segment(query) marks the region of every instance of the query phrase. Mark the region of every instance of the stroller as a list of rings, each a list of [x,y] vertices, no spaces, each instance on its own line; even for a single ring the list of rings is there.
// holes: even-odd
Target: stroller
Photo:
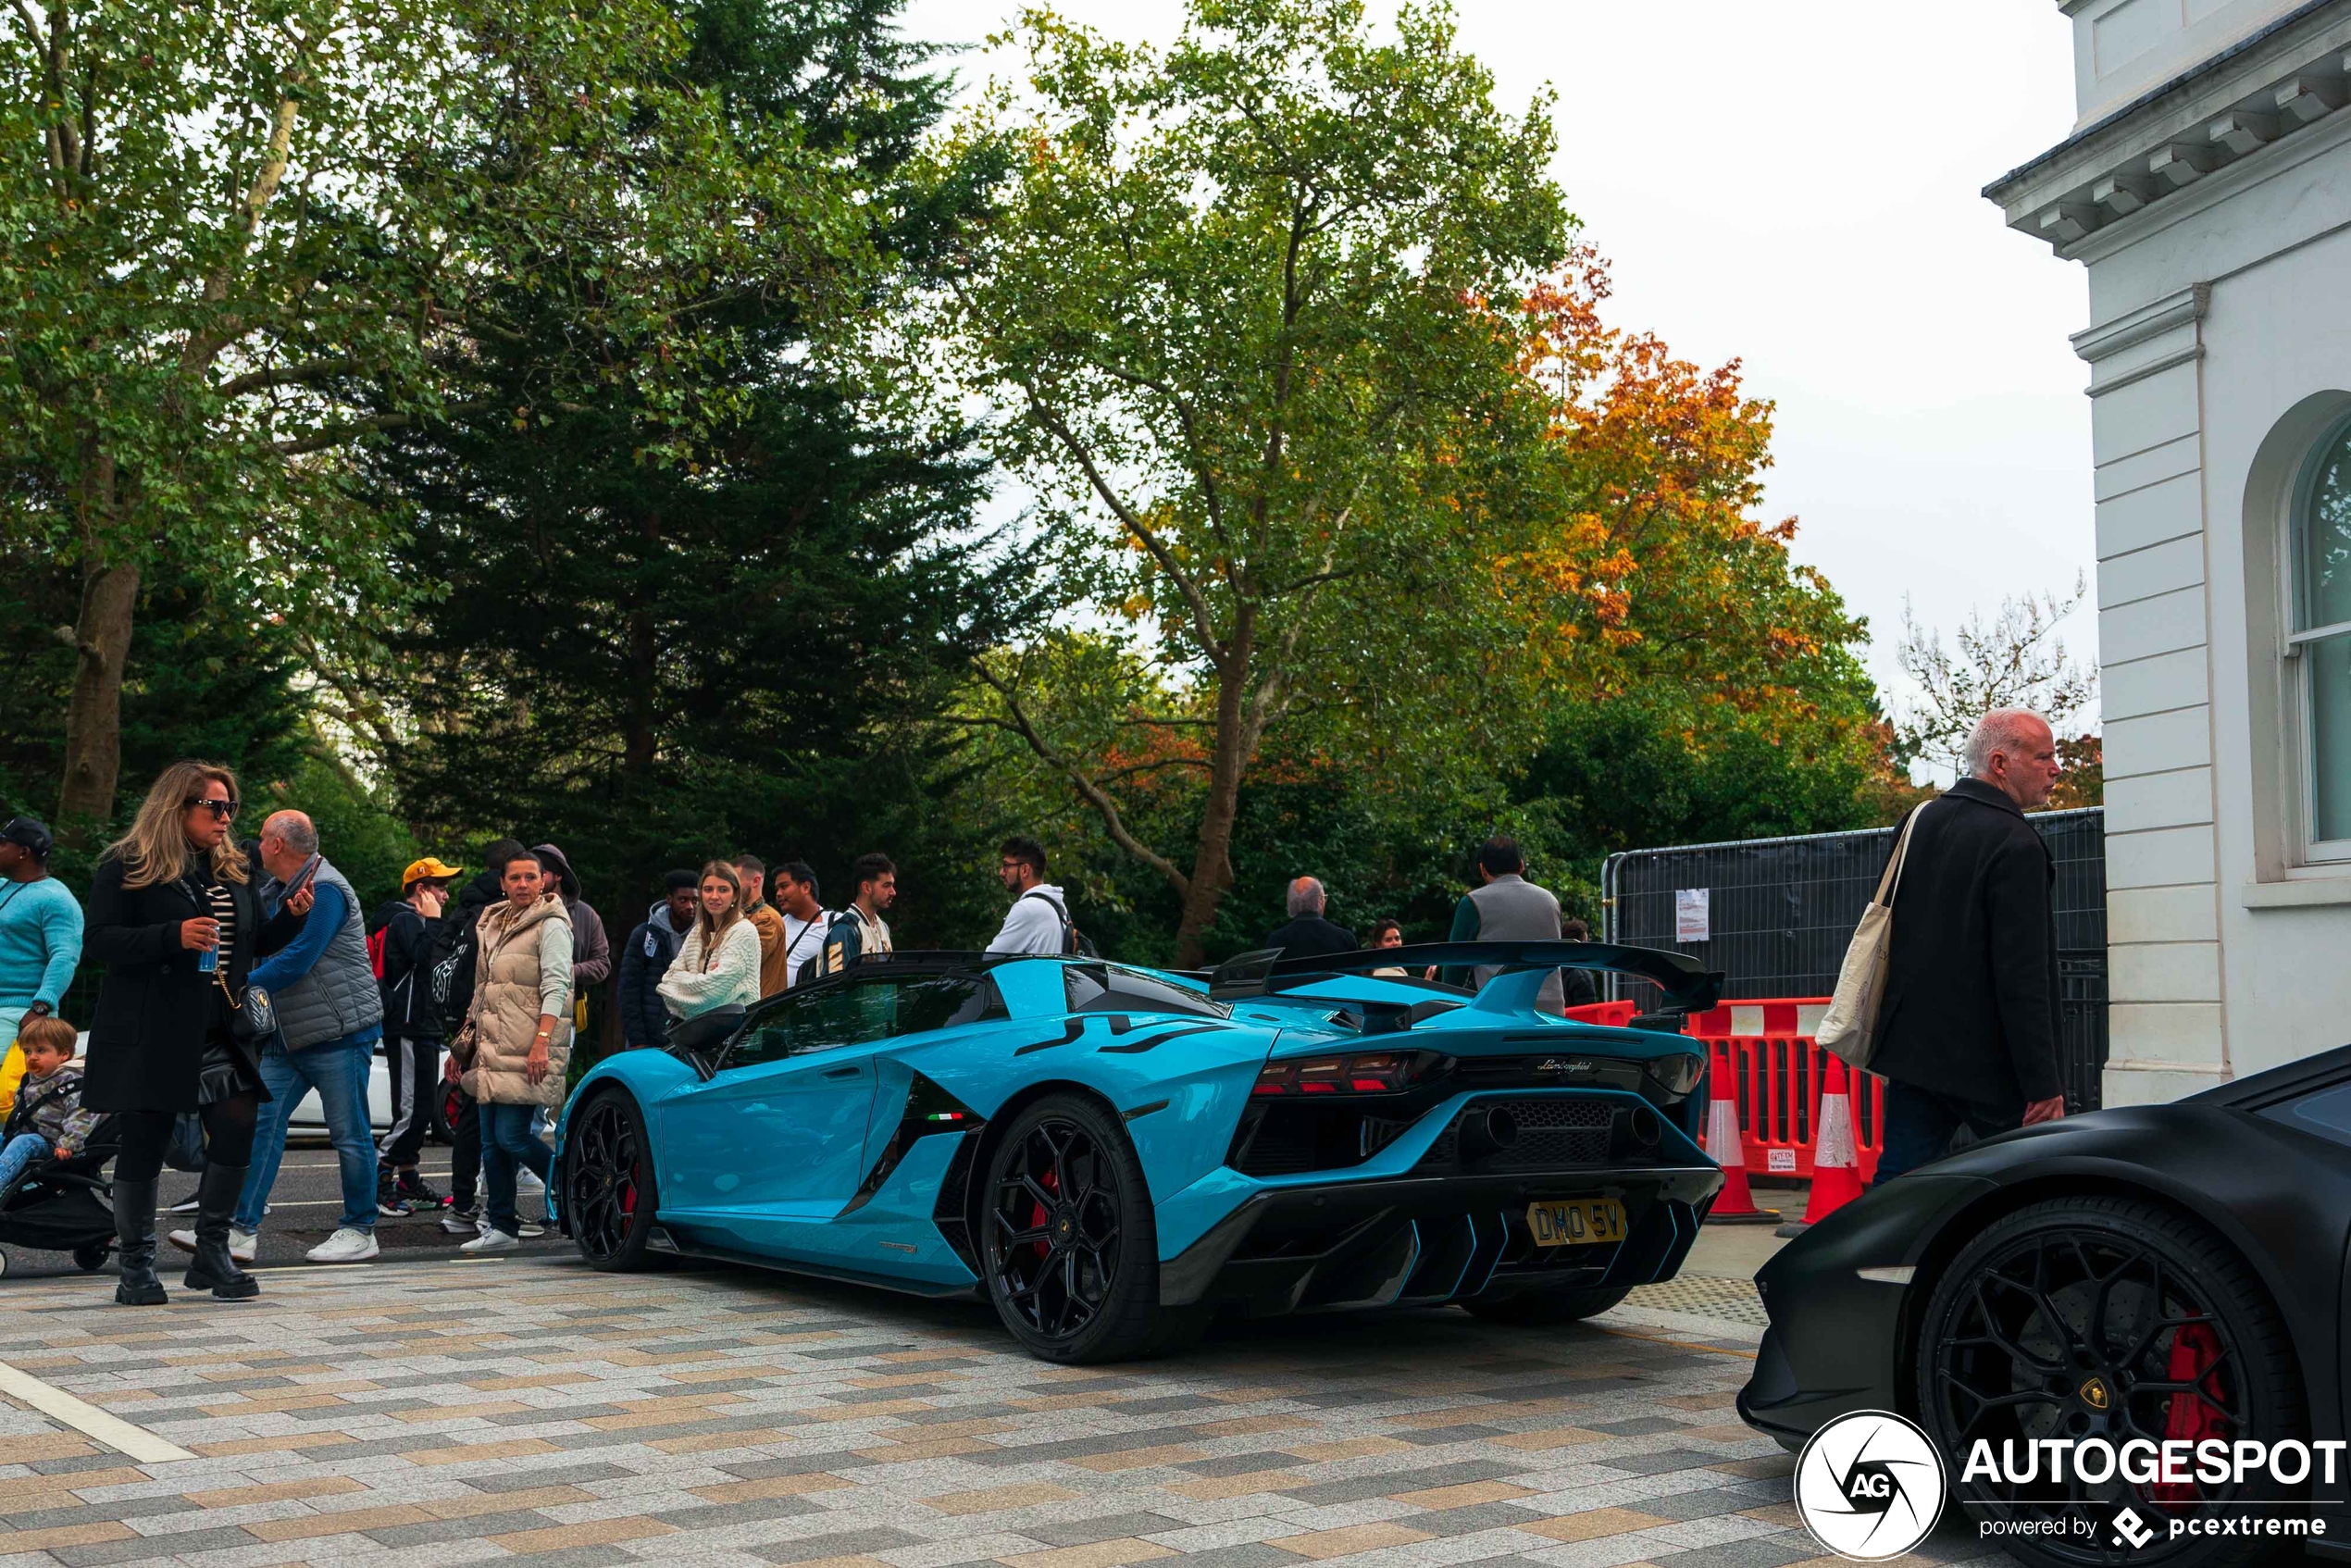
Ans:
[[[69,1252],[78,1267],[88,1273],[103,1267],[117,1240],[110,1187],[101,1173],[120,1147],[118,1118],[108,1115],[97,1122],[81,1151],[66,1161],[54,1158],[36,1162],[0,1190],[0,1243],[29,1250]],[[0,1276],[6,1272],[6,1254],[0,1251]]]

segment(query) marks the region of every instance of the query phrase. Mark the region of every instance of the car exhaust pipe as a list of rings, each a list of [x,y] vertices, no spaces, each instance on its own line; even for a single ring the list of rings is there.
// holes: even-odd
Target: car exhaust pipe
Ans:
[[[1465,1161],[1481,1161],[1513,1146],[1520,1135],[1517,1122],[1507,1108],[1499,1105],[1487,1108],[1481,1114],[1474,1111],[1465,1116],[1460,1125],[1458,1145],[1461,1156]]]

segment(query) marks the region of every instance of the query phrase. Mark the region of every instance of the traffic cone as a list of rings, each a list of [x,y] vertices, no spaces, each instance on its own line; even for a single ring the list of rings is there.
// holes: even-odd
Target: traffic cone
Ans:
[[[1727,1051],[1710,1051],[1711,1062],[1706,1151],[1724,1171],[1724,1185],[1707,1218],[1710,1223],[1776,1225],[1782,1217],[1779,1211],[1756,1207],[1750,1191],[1735,1099],[1735,1083]]]
[[[1844,1061],[1824,1052],[1825,1075],[1815,1139],[1812,1184],[1803,1220],[1779,1228],[1778,1235],[1796,1236],[1862,1195],[1849,1093],[1848,1073]]]

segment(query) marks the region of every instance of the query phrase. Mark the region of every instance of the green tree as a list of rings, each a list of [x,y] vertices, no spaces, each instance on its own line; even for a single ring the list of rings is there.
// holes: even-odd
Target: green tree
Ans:
[[[338,679],[341,711],[381,749],[410,814],[440,834],[514,830],[555,840],[624,931],[666,867],[736,850],[808,858],[835,880],[861,850],[887,845],[907,860],[913,934],[942,918],[918,868],[933,848],[926,780],[940,765],[926,728],[955,674],[1020,605],[1019,564],[969,530],[985,471],[960,430],[917,435],[809,355],[813,321],[803,301],[757,272],[714,271],[690,259],[665,282],[712,331],[698,367],[710,410],[689,430],[665,416],[652,368],[665,343],[606,330],[595,249],[554,250],[495,303],[512,329],[466,367],[467,412],[388,436],[365,460],[383,502],[415,516],[396,567],[419,602],[381,661]],[[895,173],[939,112],[948,85],[892,28],[893,5],[873,0],[715,0],[679,12],[690,43],[683,75],[718,105],[734,162],[819,152],[843,166],[843,193],[869,220],[856,245],[887,267],[917,266],[973,179],[911,192]],[[551,402],[539,390],[582,346],[623,370],[605,386]]]
[[[906,377],[944,363],[1005,409],[1001,452],[1036,489],[1068,599],[1127,621],[1182,711],[1113,713],[1130,730],[1114,748],[1080,733],[1104,716],[1040,700],[1018,660],[978,666],[995,699],[978,716],[1019,736],[1088,803],[1115,843],[1158,874],[1182,899],[1178,954],[1195,963],[1226,888],[1239,798],[1264,745],[1315,712],[1358,711],[1340,737],[1381,732],[1391,756],[1474,701],[1499,648],[1495,619],[1461,611],[1478,588],[1489,522],[1523,511],[1524,467],[1544,436],[1545,410],[1518,369],[1532,333],[1518,305],[1528,280],[1563,259],[1572,220],[1546,171],[1552,145],[1546,104],[1514,118],[1494,108],[1489,74],[1459,48],[1443,6],[1405,8],[1389,37],[1375,37],[1356,0],[1193,0],[1181,38],[1163,54],[1114,44],[1045,10],[1023,11],[1015,32],[1031,62],[1024,90],[1000,85],[948,141],[951,168],[992,145],[1012,156],[1000,206],[964,230],[964,269],[906,308],[917,330],[887,347]],[[1146,840],[1130,823],[1117,754],[1155,753],[1151,731],[1182,730],[1206,793],[1188,850]],[[1367,680],[1367,665],[1409,658],[1412,681]]]
[[[687,42],[659,0],[617,0],[578,8],[547,0],[21,0],[0,11],[0,216],[11,235],[0,268],[0,544],[80,574],[59,814],[69,822],[110,815],[120,765],[120,699],[144,574],[166,555],[323,637],[355,628],[398,602],[400,582],[380,569],[392,519],[354,500],[343,452],[355,441],[447,417],[466,359],[516,330],[495,308],[558,247],[589,274],[603,335],[659,347],[619,363],[579,357],[546,362],[533,401],[559,400],[628,374],[662,426],[690,430],[707,408],[700,364],[712,330],[688,311],[676,281],[699,271],[750,275],[804,293],[855,259],[860,226],[823,158],[797,154],[785,127],[748,159],[704,94],[678,78]]]

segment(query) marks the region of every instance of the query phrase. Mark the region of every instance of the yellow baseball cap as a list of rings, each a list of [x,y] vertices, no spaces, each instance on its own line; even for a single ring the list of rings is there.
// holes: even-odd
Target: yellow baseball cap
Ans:
[[[451,880],[461,874],[463,867],[446,865],[436,858],[429,856],[412,863],[404,869],[402,885],[404,890],[421,879]]]

